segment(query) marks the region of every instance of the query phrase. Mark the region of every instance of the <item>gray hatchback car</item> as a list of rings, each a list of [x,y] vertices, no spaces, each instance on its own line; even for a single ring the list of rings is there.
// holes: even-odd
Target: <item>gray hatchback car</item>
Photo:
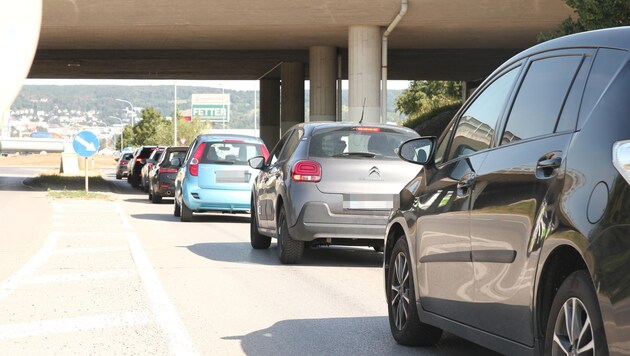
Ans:
[[[252,158],[249,162],[252,167],[260,170],[252,192],[251,246],[256,249],[265,249],[270,247],[271,238],[278,238],[278,257],[282,263],[297,263],[301,258],[305,245],[342,245],[371,246],[377,251],[382,252],[386,221],[400,190],[418,171],[418,166],[401,160],[396,152],[402,142],[418,137],[416,132],[407,128],[388,125],[364,125],[353,123],[314,122],[295,125],[283,136],[266,161],[261,157]]]

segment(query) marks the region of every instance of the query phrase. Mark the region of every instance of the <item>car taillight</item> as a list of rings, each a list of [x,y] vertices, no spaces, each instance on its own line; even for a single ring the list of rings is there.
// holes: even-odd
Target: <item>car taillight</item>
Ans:
[[[227,143],[242,143],[246,142],[242,140],[230,139],[225,139],[227,140],[223,140],[222,142]]]
[[[129,162],[122,160],[124,161],[120,161],[120,163],[123,165],[125,165]]]
[[[148,164],[148,168],[149,170],[152,169],[153,165],[154,164]]]
[[[206,144],[205,142],[204,142],[199,145],[194,154],[189,165],[189,173],[193,176],[198,176],[198,166]]]
[[[296,162],[291,171],[291,176],[293,181],[304,182],[319,182],[321,179],[321,167],[319,163],[312,161],[307,160]]]
[[[614,166],[630,185],[630,140],[625,141],[620,141],[616,142],[613,146],[613,157],[612,161]]]
[[[177,173],[177,170],[175,169],[170,169],[160,168],[159,171],[159,173]]]
[[[142,159],[141,158],[137,158],[136,161],[137,162],[142,162]]]
[[[356,130],[358,132],[380,132],[380,128],[376,127],[357,127]]]

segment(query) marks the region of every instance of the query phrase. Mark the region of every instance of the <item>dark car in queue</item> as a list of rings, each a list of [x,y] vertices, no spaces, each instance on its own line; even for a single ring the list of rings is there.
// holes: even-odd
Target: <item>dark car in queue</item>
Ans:
[[[313,122],[296,125],[283,136],[266,161],[260,157],[250,160],[250,165],[260,170],[252,192],[251,231],[251,244],[254,249],[269,249],[271,238],[277,238],[277,253],[281,263],[298,263],[306,245],[340,245],[371,246],[377,251],[381,251],[387,218],[400,189],[417,174],[418,166],[401,160],[397,155],[396,151],[402,142],[419,136],[416,132],[407,128],[390,125],[363,125],[356,123]]]
[[[159,147],[155,150],[154,150],[146,161],[145,165],[141,168],[141,175],[140,186],[144,192],[149,192],[149,174],[153,169],[155,165],[160,159],[164,151],[165,147]]]
[[[399,205],[388,220],[384,258],[385,288],[391,332],[395,340],[404,345],[434,345],[444,330],[508,355],[585,355],[630,354],[630,146],[630,26],[576,34],[545,42],[514,56],[490,75],[458,112],[439,139],[421,138],[403,144],[400,149],[401,158],[423,165],[418,175],[400,192]]]
[[[127,179],[128,183],[135,187],[139,187],[141,183],[141,172],[142,168],[146,163],[146,161],[150,156],[159,146],[141,146],[135,150],[132,160],[128,164],[128,172]]]
[[[120,156],[115,160],[117,161],[116,168],[116,173],[115,175],[116,179],[122,179],[122,178],[127,176],[128,173],[127,168],[129,162],[133,157],[133,153],[131,152],[124,152],[120,154]]]
[[[185,155],[188,149],[186,146],[170,146],[165,148],[159,160],[154,167],[149,173],[149,181],[148,185],[149,193],[149,199],[154,203],[161,203],[163,197],[174,197],[175,186],[174,183],[177,173],[177,172],[184,160]]]

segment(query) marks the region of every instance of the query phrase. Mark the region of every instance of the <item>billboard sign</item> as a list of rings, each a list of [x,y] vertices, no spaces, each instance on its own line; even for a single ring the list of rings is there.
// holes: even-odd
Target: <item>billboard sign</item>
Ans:
[[[193,118],[198,117],[203,121],[218,122],[229,122],[230,102],[230,94],[193,94],[191,102],[192,104],[192,111],[191,115]]]

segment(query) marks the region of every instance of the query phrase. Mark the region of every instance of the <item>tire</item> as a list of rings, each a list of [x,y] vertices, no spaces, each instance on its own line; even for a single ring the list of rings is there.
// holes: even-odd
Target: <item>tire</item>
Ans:
[[[187,207],[184,201],[182,201],[181,210],[181,217],[180,217],[182,222],[191,222],[193,219],[193,213],[191,209]]]
[[[117,180],[121,180],[122,178],[122,176],[118,174],[116,174],[116,178]]]
[[[278,235],[277,242],[277,251],[280,262],[284,264],[296,264],[301,259],[304,249],[304,241],[296,241],[290,237],[284,209],[283,207],[279,215],[277,223],[277,231]]]
[[[153,191],[154,190],[150,188],[150,196],[152,203],[156,204],[160,204],[162,201],[162,196],[161,196]]]
[[[141,183],[143,191],[146,193],[150,190],[149,189],[148,183],[145,182],[143,178],[142,181],[142,185]]]
[[[181,215],[181,210],[180,206],[177,201],[177,198],[175,198],[174,201],[174,216],[176,217],[180,217]]]
[[[250,232],[250,241],[252,248],[257,249],[269,249],[271,242],[271,237],[265,236],[260,234],[258,230],[257,221],[257,215],[254,201],[252,198],[251,207]]]
[[[577,347],[578,355],[586,354],[603,355],[608,354],[601,313],[599,309],[597,298],[590,275],[584,269],[572,273],[563,282],[557,292],[552,305],[547,323],[547,327],[545,335],[545,355],[571,355]],[[567,320],[567,314],[571,320]],[[588,323],[590,327],[584,327]]]
[[[140,183],[138,178],[137,180],[137,178],[132,176],[130,180],[131,185],[135,188],[139,187]]]
[[[392,251],[387,278],[386,292],[388,307],[390,329],[393,337],[400,344],[410,346],[434,346],[440,339],[442,334],[442,330],[433,326],[421,322],[418,315],[415,292],[415,288],[411,265],[411,260],[406,240],[403,236],[396,243]]]

